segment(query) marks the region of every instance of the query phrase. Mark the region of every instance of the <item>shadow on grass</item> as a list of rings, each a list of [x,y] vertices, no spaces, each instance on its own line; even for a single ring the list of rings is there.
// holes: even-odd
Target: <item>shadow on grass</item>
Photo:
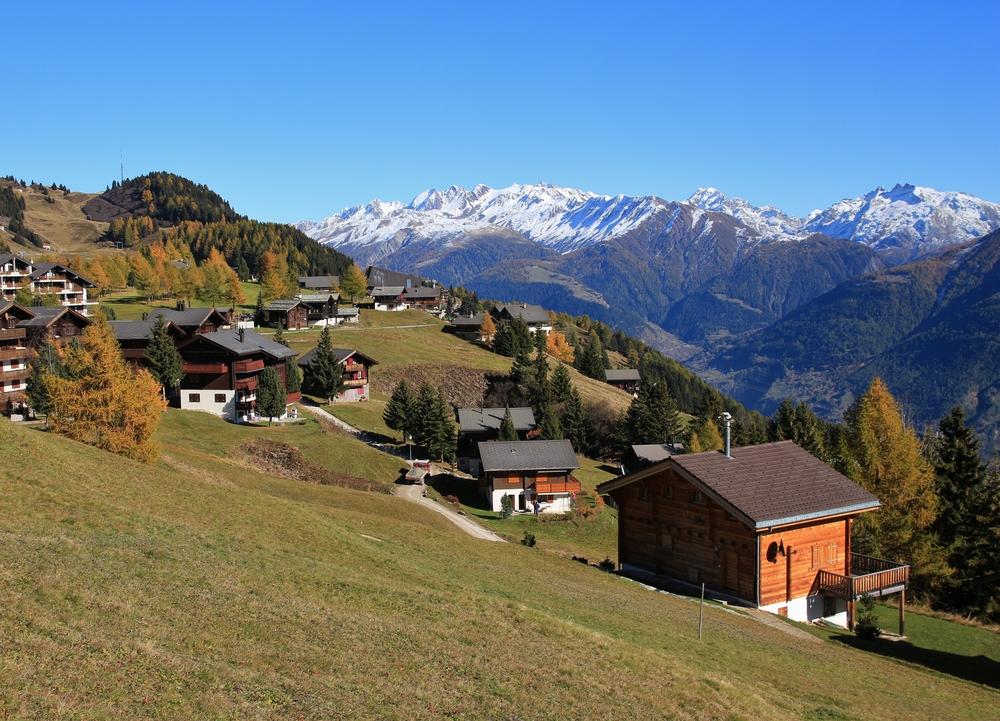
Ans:
[[[966,656],[938,650],[923,648],[906,641],[890,641],[882,639],[866,640],[853,635],[841,634],[834,636],[832,640],[854,648],[919,665],[949,675],[995,688],[1000,688],[1000,662],[983,655]]]
[[[486,507],[485,501],[479,491],[478,482],[474,480],[458,478],[448,473],[441,473],[430,477],[426,481],[427,485],[431,487],[442,496],[453,496],[459,499],[460,503],[470,509],[475,515],[475,511],[480,511],[492,514],[493,512]]]

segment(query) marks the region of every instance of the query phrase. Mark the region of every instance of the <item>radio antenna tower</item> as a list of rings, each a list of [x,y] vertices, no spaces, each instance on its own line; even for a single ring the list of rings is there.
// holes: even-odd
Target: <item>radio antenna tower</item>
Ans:
[[[124,185],[124,157],[123,153],[120,153],[120,182]]]

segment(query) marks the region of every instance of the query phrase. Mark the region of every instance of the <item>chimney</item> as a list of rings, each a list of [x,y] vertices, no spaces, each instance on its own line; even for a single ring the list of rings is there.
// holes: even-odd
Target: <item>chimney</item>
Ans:
[[[243,343],[245,339],[245,333],[244,328],[240,327],[237,331],[237,337],[240,343]],[[728,430],[727,432],[727,439],[728,437]]]
[[[732,415],[728,412],[723,412],[721,416],[725,426],[724,451],[727,458],[731,458],[731,429]]]

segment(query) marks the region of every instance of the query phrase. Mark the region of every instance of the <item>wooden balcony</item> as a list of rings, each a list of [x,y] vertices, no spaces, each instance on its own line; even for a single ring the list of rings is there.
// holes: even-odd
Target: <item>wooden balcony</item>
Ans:
[[[0,329],[0,340],[17,339],[24,339],[26,336],[26,328],[10,328],[8,329]]]
[[[363,387],[368,384],[368,379],[344,379],[344,388],[358,388]]]
[[[256,390],[258,386],[258,377],[254,376],[249,378],[237,379],[235,383],[235,389],[241,391],[249,391]]]
[[[364,366],[358,363],[346,363],[343,369],[345,373],[360,372],[364,370]]]
[[[18,380],[25,381],[30,377],[31,372],[30,368],[22,368],[24,369],[12,370],[6,370],[0,371],[0,381],[7,383]]]
[[[235,361],[233,364],[234,371],[237,373],[245,373],[258,372],[263,370],[265,366],[264,360],[260,359],[254,360],[245,360]]]
[[[851,554],[851,575],[843,575],[823,570],[819,571],[817,578],[818,589],[820,592],[855,601],[866,595],[876,597],[904,591],[908,583],[909,566],[859,554]]]
[[[229,370],[226,363],[205,363],[183,362],[182,369],[185,374],[213,374],[217,375],[225,373]]]
[[[17,347],[15,348],[0,348],[0,361],[19,359],[29,359],[33,357],[34,353],[31,349],[24,347]]]
[[[300,401],[302,396],[301,392],[294,392],[286,394],[286,404],[296,403]]]
[[[540,494],[565,493],[581,493],[581,483],[576,479],[571,477],[568,481],[536,481],[535,486],[535,493]]]

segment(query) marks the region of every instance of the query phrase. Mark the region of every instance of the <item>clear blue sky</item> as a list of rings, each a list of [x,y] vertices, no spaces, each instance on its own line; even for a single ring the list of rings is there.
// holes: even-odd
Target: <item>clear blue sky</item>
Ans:
[[[1000,202],[1000,55],[996,51],[1000,3],[839,3],[821,12],[808,3],[672,4],[553,2],[348,4],[362,7],[323,9],[343,2],[12,2],[5,5],[1,174],[65,183],[77,190],[101,190],[117,176],[120,151],[126,155],[126,176],[163,168],[211,185],[244,213],[269,221],[311,218],[376,197],[407,200],[425,187],[543,181],[601,192],[685,197],[700,184],[799,213],[875,187],[904,181],[969,192]]]

